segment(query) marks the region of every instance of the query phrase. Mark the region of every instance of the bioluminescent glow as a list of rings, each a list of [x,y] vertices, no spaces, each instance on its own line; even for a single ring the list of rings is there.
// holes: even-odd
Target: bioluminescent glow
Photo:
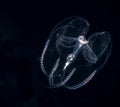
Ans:
[[[101,32],[97,32],[92,34],[87,38],[86,35],[90,27],[88,21],[80,17],[76,16],[75,17],[71,17],[63,20],[54,27],[50,34],[50,36],[46,43],[41,56],[41,67],[42,71],[47,77],[49,82],[50,88],[56,88],[62,86],[63,86],[69,89],[76,89],[88,83],[94,76],[105,64],[110,55],[111,49],[111,40],[110,35],[109,33],[105,31]]]

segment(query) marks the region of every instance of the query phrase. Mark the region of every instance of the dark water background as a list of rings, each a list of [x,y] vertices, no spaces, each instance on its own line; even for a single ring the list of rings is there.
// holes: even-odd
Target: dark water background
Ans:
[[[118,33],[119,31],[119,26],[118,22],[119,16],[117,12],[117,6],[114,5],[113,1],[104,2],[100,1],[79,1],[78,3],[73,1],[63,2],[59,2],[51,2],[41,3],[43,2],[35,3],[30,2],[30,5],[26,3],[20,3],[22,4],[17,3],[17,5],[8,5],[0,10],[0,107],[89,107],[111,107],[113,102],[113,106],[116,107],[115,105],[117,100],[118,89],[119,79],[118,80],[120,68],[119,67],[120,63],[119,62],[120,38]],[[51,90],[44,87],[45,78],[41,71],[39,59],[43,49],[45,43],[49,36],[49,34],[53,27],[60,21],[66,18],[72,16],[80,16],[87,19],[91,26],[90,29],[89,34],[96,31],[108,31],[112,36],[113,47],[112,52],[110,58],[107,63],[101,71],[85,86],[77,90],[72,91],[64,89],[65,88],[55,89]]]

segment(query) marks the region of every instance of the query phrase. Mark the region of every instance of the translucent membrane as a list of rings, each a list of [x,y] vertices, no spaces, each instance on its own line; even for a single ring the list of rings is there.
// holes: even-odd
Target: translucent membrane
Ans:
[[[56,25],[53,29],[50,34],[50,36],[46,43],[41,56],[41,67],[42,71],[47,77],[49,82],[50,88],[56,88],[62,86],[63,86],[69,89],[76,89],[88,83],[94,76],[105,64],[110,55],[111,49],[111,40],[110,35],[107,31],[102,32],[98,32],[94,33],[86,39],[86,35],[89,29],[89,23],[84,19],[80,17],[71,17],[62,21]]]

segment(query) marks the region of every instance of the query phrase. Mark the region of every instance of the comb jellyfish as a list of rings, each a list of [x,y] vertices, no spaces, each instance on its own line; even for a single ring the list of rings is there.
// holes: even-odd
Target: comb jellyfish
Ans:
[[[53,29],[50,34],[50,36],[46,43],[41,56],[41,67],[42,71],[46,76],[48,80],[50,87],[51,88],[55,88],[60,87],[62,86],[72,90],[75,89],[79,88],[87,84],[102,67],[104,66],[108,59],[110,55],[111,49],[111,40],[110,35],[107,31],[101,32],[96,32],[92,34],[87,38],[86,35],[88,31],[90,26],[87,20],[77,16],[73,17],[72,17],[65,19],[56,25]]]

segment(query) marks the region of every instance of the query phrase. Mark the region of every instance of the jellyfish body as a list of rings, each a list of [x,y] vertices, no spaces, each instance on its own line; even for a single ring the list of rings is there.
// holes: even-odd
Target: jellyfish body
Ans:
[[[80,17],[72,17],[64,20],[57,24],[53,29],[50,34],[50,36],[45,45],[43,52],[41,56],[41,67],[42,71],[46,76],[47,77],[49,82],[50,88],[54,88],[58,87],[63,86],[69,89],[76,89],[88,83],[101,68],[103,67],[110,55],[111,49],[111,41],[110,34],[107,32],[103,32],[97,33],[99,32],[94,33],[86,39],[86,35],[89,29],[89,23],[84,19]]]

